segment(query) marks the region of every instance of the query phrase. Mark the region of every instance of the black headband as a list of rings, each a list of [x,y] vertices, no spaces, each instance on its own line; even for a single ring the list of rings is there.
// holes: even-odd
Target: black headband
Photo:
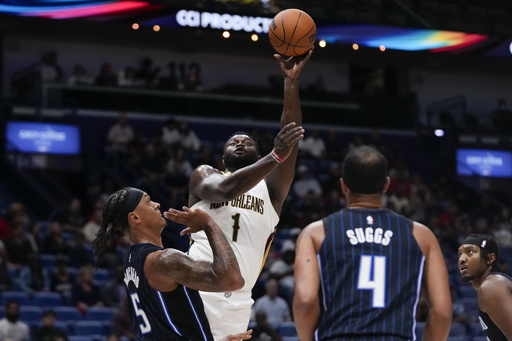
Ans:
[[[139,189],[135,188],[130,188],[127,195],[122,208],[121,211],[120,217],[124,218],[137,207],[144,193],[144,192]]]
[[[490,253],[495,253],[497,258],[499,254],[499,248],[498,243],[494,240],[485,238],[485,236],[475,235],[470,235],[461,243],[464,244],[468,244],[475,245],[481,248],[486,250]]]

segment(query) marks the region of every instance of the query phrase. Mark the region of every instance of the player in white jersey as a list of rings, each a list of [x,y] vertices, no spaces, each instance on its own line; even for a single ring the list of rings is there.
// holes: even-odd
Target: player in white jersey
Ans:
[[[224,147],[223,161],[226,167],[226,174],[208,165],[201,165],[194,170],[191,176],[189,188],[189,207],[200,208],[208,212],[222,229],[229,240],[238,260],[246,284],[241,290],[234,292],[218,293],[214,295],[200,291],[214,339],[219,340],[235,331],[246,332],[249,323],[253,301],[251,297],[251,291],[258,277],[265,260],[282,207],[294,178],[298,147],[298,143],[304,136],[300,103],[298,77],[313,51],[311,51],[305,55],[284,60],[280,55],[273,55],[279,63],[284,79],[284,103],[280,122],[282,128],[275,138],[272,152],[264,156],[260,155],[258,145],[250,135],[244,132],[237,132],[228,139]],[[196,233],[191,235],[192,241],[189,252],[192,258],[202,260],[212,260],[212,252],[204,235]]]

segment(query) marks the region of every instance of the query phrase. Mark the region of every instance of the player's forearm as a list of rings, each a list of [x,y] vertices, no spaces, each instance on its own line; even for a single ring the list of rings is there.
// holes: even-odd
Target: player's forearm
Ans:
[[[298,336],[301,341],[314,341],[314,334],[318,324],[320,313],[318,306],[313,306],[294,302],[293,305],[294,319],[297,331]]]
[[[228,291],[240,289],[244,284],[244,280],[241,274],[238,262],[229,242],[222,231],[213,220],[204,228],[212,249],[213,257],[212,269],[218,279],[220,284],[224,287],[224,290]]]
[[[302,124],[302,112],[300,103],[299,90],[299,84],[298,79],[293,79],[286,77],[284,79],[284,99],[283,110],[281,118],[281,127],[291,122],[296,122],[297,126]]]
[[[270,154],[264,156],[252,165],[242,168],[232,173],[229,177],[225,177],[222,182],[215,191],[216,195],[215,201],[232,200],[245,193],[257,185],[260,181],[277,168],[279,164]],[[213,194],[211,190],[209,195]]]
[[[427,317],[427,321],[423,333],[423,341],[439,341],[446,340],[448,336],[451,327],[452,319],[451,309],[448,309],[449,311],[443,313],[429,312]]]

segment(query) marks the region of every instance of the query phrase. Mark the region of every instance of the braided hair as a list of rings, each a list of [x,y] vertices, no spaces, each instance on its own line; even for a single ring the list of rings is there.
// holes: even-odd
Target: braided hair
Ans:
[[[95,253],[97,255],[101,254],[106,248],[110,238],[114,239],[116,234],[119,235],[123,235],[125,231],[129,229],[128,218],[128,214],[123,214],[128,195],[130,192],[131,187],[125,187],[112,194],[105,202],[102,208],[102,221],[100,225],[100,228],[96,234],[96,238],[92,242],[92,246]]]

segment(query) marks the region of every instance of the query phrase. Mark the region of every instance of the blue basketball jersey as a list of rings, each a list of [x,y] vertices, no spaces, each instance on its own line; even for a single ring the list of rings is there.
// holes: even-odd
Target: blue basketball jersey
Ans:
[[[325,238],[318,254],[321,277],[321,302],[323,310],[315,336],[317,340],[408,340],[414,338],[416,310],[419,298],[424,264],[424,256],[412,233],[413,221],[388,209],[344,209],[323,219]]]
[[[170,292],[161,292],[154,289],[149,285],[144,273],[144,263],[148,254],[163,249],[152,244],[139,244],[131,246],[124,263],[125,274],[124,280],[131,305],[132,319],[132,329],[138,340],[158,341],[165,340],[213,341],[213,337],[206,317],[201,299],[198,292],[180,285],[174,290]]]
[[[489,341],[507,341],[506,337],[498,327],[490,318],[488,314],[480,310],[479,311],[479,317],[480,323]],[[491,274],[504,276],[505,277],[512,281],[512,277],[506,274],[499,272],[493,272],[489,274]]]

